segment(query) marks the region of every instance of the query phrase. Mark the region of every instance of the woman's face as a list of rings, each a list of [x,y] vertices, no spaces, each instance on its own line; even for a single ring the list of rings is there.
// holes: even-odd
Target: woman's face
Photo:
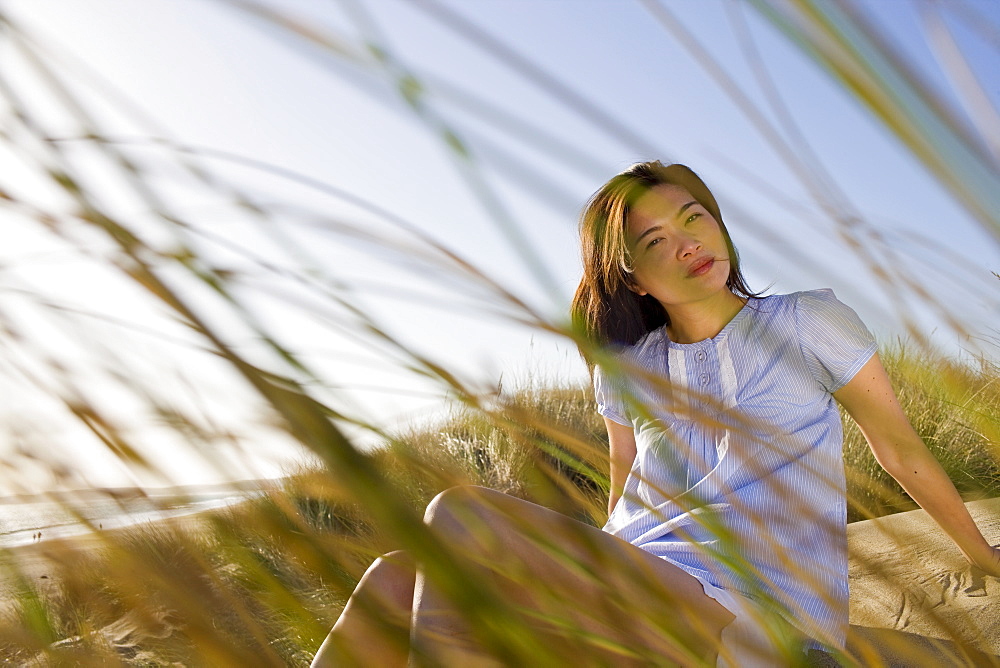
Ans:
[[[681,186],[660,185],[652,187],[632,208],[626,225],[626,240],[633,262],[633,290],[640,295],[650,294],[669,310],[670,306],[698,302],[725,290],[730,268],[729,252],[720,226],[713,216]]]

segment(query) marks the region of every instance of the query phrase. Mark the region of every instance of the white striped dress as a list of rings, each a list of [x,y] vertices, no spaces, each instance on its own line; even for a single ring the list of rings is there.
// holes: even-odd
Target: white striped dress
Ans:
[[[848,583],[846,530],[846,499],[840,415],[831,394],[847,383],[877,350],[874,338],[854,312],[828,289],[751,299],[716,337],[691,344],[674,344],[661,327],[615,356],[619,363],[599,365],[595,373],[595,390],[599,413],[635,430],[637,453],[623,493],[604,530],[669,561],[714,587],[738,592],[777,612],[823,646],[842,649],[848,622]]]

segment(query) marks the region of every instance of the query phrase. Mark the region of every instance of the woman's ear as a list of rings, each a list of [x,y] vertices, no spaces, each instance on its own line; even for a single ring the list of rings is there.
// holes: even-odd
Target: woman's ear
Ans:
[[[629,290],[640,296],[644,296],[648,295],[648,292],[641,288],[634,280],[631,276],[626,278],[626,285]]]

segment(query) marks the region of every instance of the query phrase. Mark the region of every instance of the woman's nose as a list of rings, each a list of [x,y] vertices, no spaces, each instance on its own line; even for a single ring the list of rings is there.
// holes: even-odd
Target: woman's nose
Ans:
[[[679,238],[678,255],[679,259],[685,259],[695,254],[702,246],[699,240],[691,236],[684,235]]]

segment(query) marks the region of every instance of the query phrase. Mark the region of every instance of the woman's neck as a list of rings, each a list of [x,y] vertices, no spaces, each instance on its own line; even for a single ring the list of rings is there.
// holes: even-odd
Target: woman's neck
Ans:
[[[692,343],[715,337],[735,316],[742,308],[748,300],[735,295],[727,289],[708,299],[688,304],[671,305],[667,310],[670,322],[667,332],[671,340],[677,343]]]

